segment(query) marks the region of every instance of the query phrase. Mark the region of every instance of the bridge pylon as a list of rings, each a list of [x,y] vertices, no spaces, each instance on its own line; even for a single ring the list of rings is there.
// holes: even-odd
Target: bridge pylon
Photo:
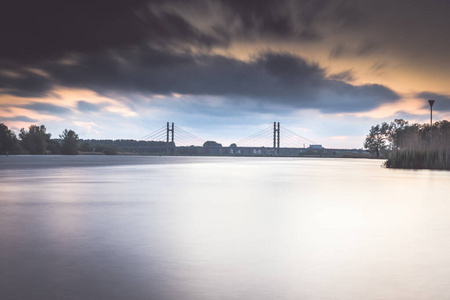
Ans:
[[[279,155],[280,143],[280,123],[274,122],[273,131],[273,145],[274,153],[278,155]]]
[[[171,128],[169,126],[169,122],[167,122],[166,138],[166,142],[169,143],[169,133],[171,133],[171,142],[174,142],[174,124],[172,121]]]
[[[170,129],[169,122],[167,122],[166,136],[167,150],[167,154],[169,155],[173,155],[174,153],[174,124],[172,121],[171,126],[171,128]],[[170,140],[172,144],[172,146],[169,146],[169,133],[170,135]]]

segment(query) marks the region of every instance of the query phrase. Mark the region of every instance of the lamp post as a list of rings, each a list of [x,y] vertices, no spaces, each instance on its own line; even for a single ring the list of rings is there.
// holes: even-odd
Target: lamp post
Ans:
[[[432,118],[432,109],[433,105],[435,102],[435,100],[428,100],[430,107],[430,144],[432,141],[432,125],[433,127]]]
[[[428,100],[430,107],[430,126],[432,129],[432,108],[435,101],[436,100]]]

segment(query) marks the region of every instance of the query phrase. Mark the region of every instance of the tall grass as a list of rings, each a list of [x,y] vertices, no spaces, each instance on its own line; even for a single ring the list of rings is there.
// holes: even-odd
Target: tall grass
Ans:
[[[401,129],[397,130],[395,137],[395,150],[392,150],[385,164],[388,168],[426,169],[443,169],[450,170],[450,122],[446,121],[440,121],[433,124],[432,128],[428,125],[413,124]]]
[[[420,169],[445,169],[450,170],[450,151],[444,150],[399,150],[397,151],[393,151],[388,159],[385,164],[386,167],[391,168]]]

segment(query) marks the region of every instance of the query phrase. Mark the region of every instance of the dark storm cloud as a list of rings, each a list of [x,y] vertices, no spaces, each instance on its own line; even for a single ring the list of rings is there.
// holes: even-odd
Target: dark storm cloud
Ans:
[[[88,112],[97,112],[101,110],[102,106],[84,101],[78,101],[77,104],[77,109],[81,112],[87,113]]]
[[[85,56],[74,65],[48,64],[44,70],[53,76],[56,85],[78,88],[87,88],[103,94],[114,92],[120,93],[135,92],[146,94],[160,94],[169,95],[173,93],[195,95],[204,95],[221,96],[236,99],[251,99],[256,102],[299,108],[317,108],[327,112],[362,111],[374,108],[385,102],[393,101],[399,98],[392,90],[380,85],[368,85],[356,86],[334,79],[326,78],[326,72],[319,65],[289,54],[268,52],[262,54],[249,63],[231,58],[217,55],[200,55],[194,56],[189,53],[172,53],[151,49],[126,51],[109,54],[104,53],[93,56]]]
[[[219,0],[225,10],[232,11],[228,16],[228,23],[233,23],[237,20],[238,26],[232,35],[242,36],[281,38],[293,38],[298,41],[317,41],[323,38],[325,33],[319,28],[321,23],[331,24],[334,28],[347,28],[358,25],[365,14],[356,7],[352,6],[350,1],[311,0],[248,0],[244,1],[238,0]]]
[[[438,111],[450,111],[450,95],[445,95],[429,92],[422,92],[418,94],[417,93],[417,97],[422,99],[425,100],[435,100],[435,102],[433,106],[433,110]],[[429,108],[429,103],[426,101],[424,101],[424,108]]]
[[[372,1],[327,0],[198,0],[145,0],[111,1],[104,0],[78,1],[43,0],[39,1],[10,1],[0,9],[0,63],[11,60],[22,63],[59,58],[69,53],[91,54],[109,49],[150,45],[159,49],[191,46],[203,48],[226,47],[235,39],[249,38],[256,39],[271,39],[292,42],[314,42],[344,33],[349,35],[331,50],[330,57],[338,57],[342,54],[364,56],[380,49],[386,44],[406,52],[420,49],[427,53],[434,50],[444,54],[450,43],[446,37],[449,26],[447,13],[450,8],[450,1],[434,0],[427,1],[419,0],[397,1],[386,0]],[[197,27],[189,21],[196,11],[197,18],[206,19],[210,16],[217,16],[209,19],[210,24]],[[360,46],[353,49],[346,44],[350,41]]]
[[[12,76],[10,75],[0,73],[0,94],[7,94],[22,97],[41,97],[47,95],[48,91],[49,93],[53,87],[53,85],[51,81],[48,77],[28,71],[23,71],[15,72],[13,68],[12,71],[17,74]]]
[[[0,63],[11,60],[21,64],[59,58],[71,53],[93,53],[107,49],[121,49],[125,47],[148,45],[159,48],[192,46],[210,48],[214,46],[226,47],[232,38],[247,37],[263,38],[268,37],[280,39],[290,38],[313,41],[321,38],[323,34],[317,26],[322,22],[330,23],[336,28],[344,28],[359,23],[363,13],[345,1],[315,0],[281,0],[277,1],[257,0],[217,0],[213,1],[147,0],[112,1],[104,0],[74,1],[44,0],[42,1],[10,1],[0,9]],[[198,28],[188,21],[191,10],[202,11],[202,17],[218,12],[220,20],[213,20],[209,28]]]
[[[326,71],[318,65],[292,55],[269,52],[260,55],[248,62],[213,54],[213,47],[226,47],[235,40],[269,39],[282,42],[319,43],[334,35],[342,37],[331,51],[330,58],[337,58],[346,56],[367,57],[388,47],[400,49],[406,53],[424,53],[448,66],[450,41],[447,37],[449,22],[447,14],[450,8],[449,1],[386,1],[308,0],[216,0],[212,1],[150,0],[111,1],[101,0],[81,2],[45,0],[41,1],[10,1],[0,11],[0,69],[16,73],[20,76],[9,76],[0,72],[0,93],[26,97],[45,97],[57,86],[89,89],[102,94],[136,92],[144,94],[168,94],[211,95],[229,98],[233,101],[246,98],[258,103],[279,105],[298,108],[315,108],[328,112],[365,111],[399,98],[395,92],[381,85],[355,85],[344,82],[354,80],[353,74],[349,71],[327,76]],[[192,16],[195,10],[205,18],[218,15],[210,24],[195,25]],[[79,111],[95,111],[100,108],[81,101],[77,104]],[[62,64],[60,60],[70,54],[77,58],[70,64]],[[53,110],[48,108],[48,112],[63,113],[70,110],[58,106]],[[373,72],[382,69],[387,65],[381,62],[373,64]],[[31,67],[46,72],[41,74],[26,70]]]
[[[69,113],[71,110],[67,108],[60,106],[52,104],[40,102],[36,102],[36,103],[29,104],[17,106],[19,107],[27,109],[45,113],[55,114],[60,115]]]
[[[320,107],[322,111],[327,113],[352,112],[366,111],[375,108],[384,103],[392,102],[401,98],[394,91],[382,85],[376,84],[368,84],[357,86],[337,81],[328,81],[329,86],[320,91],[323,95],[319,102],[321,105],[313,104],[316,107]]]
[[[262,33],[279,37],[291,36],[295,34],[296,30],[294,23],[287,8],[288,1],[284,0],[276,1],[272,1],[250,0],[246,1],[232,0],[220,0],[221,4],[225,7],[231,10],[230,21],[235,19],[239,21],[239,34],[250,35],[248,34]],[[311,38],[315,38],[315,34],[305,33],[305,36],[311,36]]]
[[[216,44],[223,44],[227,42],[222,34],[215,37],[201,32],[193,26],[178,14],[150,9],[161,5],[164,1],[150,1],[138,0],[118,1],[96,0],[83,2],[51,0],[42,1],[10,1],[2,7],[0,15],[0,36],[2,47],[0,47],[0,62],[11,60],[22,63],[27,62],[34,62],[62,57],[64,54],[76,52],[83,53],[93,53],[100,50],[145,44],[150,43],[162,46],[174,43],[181,43],[209,47]]]
[[[395,1],[383,0],[375,1],[336,1],[336,3],[345,3],[355,14],[360,16],[357,23],[342,30],[329,31],[324,34],[330,36],[335,33],[339,34],[343,41],[337,44],[330,52],[330,58],[336,58],[344,55],[351,56],[357,56],[366,55],[388,49],[390,55],[409,56],[432,63],[444,63],[449,66],[450,56],[447,50],[450,46],[450,41],[447,37],[450,27],[448,15],[450,8],[450,1],[442,0],[432,0],[428,1],[418,0],[401,0]],[[349,43],[362,43],[366,40],[366,45],[355,49],[348,46]],[[332,25],[336,20],[331,22],[336,17],[336,10],[330,20]]]

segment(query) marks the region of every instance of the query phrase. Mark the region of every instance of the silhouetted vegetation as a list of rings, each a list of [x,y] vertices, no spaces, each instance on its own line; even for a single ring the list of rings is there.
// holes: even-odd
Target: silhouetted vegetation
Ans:
[[[72,130],[66,130],[60,135],[61,139],[51,139],[51,134],[49,133],[44,125],[30,125],[28,130],[21,128],[19,134],[19,140],[16,136],[5,124],[0,123],[0,154],[62,154],[77,154],[78,150],[78,135]]]
[[[121,139],[117,140],[102,140],[91,139],[87,140],[80,140],[80,151],[87,152],[98,153],[102,153],[110,155],[117,154],[117,152],[128,153],[144,154],[157,155],[161,155],[168,154],[168,149],[171,149],[175,147],[175,144],[171,142],[168,143],[160,141],[148,141],[126,140]]]
[[[114,146],[102,144],[97,144],[93,149],[94,151],[92,152],[102,153],[106,155],[116,155],[117,153],[117,148]]]
[[[203,149],[205,154],[210,155],[218,155],[222,154],[221,147],[222,149],[222,144],[218,143],[215,141],[206,141],[203,145]]]
[[[84,154],[97,154],[114,155],[118,153],[127,154],[137,154],[160,155],[174,154],[199,155],[204,154],[196,147],[189,149],[182,149],[179,154],[174,150],[176,145],[172,142],[152,141],[122,140],[80,140],[78,135],[74,130],[66,129],[59,135],[59,139],[51,139],[51,135],[44,125],[30,125],[28,130],[21,128],[19,135],[19,140],[16,136],[5,124],[0,123],[0,154],[14,153],[31,154],[60,154],[75,155],[80,151]]]
[[[46,153],[51,154],[61,154],[61,140],[57,139],[50,139],[50,140],[47,145],[47,149]]]
[[[72,155],[74,155],[78,154],[78,135],[72,130],[68,130],[66,128],[60,136],[62,144],[61,145],[61,154]]]
[[[4,123],[0,123],[0,154],[2,154],[15,153],[19,151],[19,145],[18,140],[14,132],[11,131]]]
[[[83,152],[91,152],[93,151],[93,147],[87,142],[82,142],[79,146],[79,150]]]
[[[24,150],[31,154],[45,154],[47,150],[47,146],[48,146],[50,142],[51,134],[46,132],[46,127],[43,125],[38,126],[32,124],[27,132],[23,127],[20,131],[19,136],[21,140],[20,143]]]
[[[410,124],[406,121],[402,120],[396,120],[390,124],[384,123],[372,127],[365,141],[364,146],[372,153],[377,156],[381,154],[388,158],[386,163],[386,167],[394,168],[431,169],[450,169],[450,122],[445,120],[434,123],[432,127],[428,124]]]
[[[385,122],[372,126],[364,142],[364,146],[370,153],[374,155],[378,158],[381,156],[385,156],[390,152],[387,150],[398,149],[399,142],[401,143],[400,139],[406,131],[411,130],[408,122],[401,119],[396,119],[389,124]]]

